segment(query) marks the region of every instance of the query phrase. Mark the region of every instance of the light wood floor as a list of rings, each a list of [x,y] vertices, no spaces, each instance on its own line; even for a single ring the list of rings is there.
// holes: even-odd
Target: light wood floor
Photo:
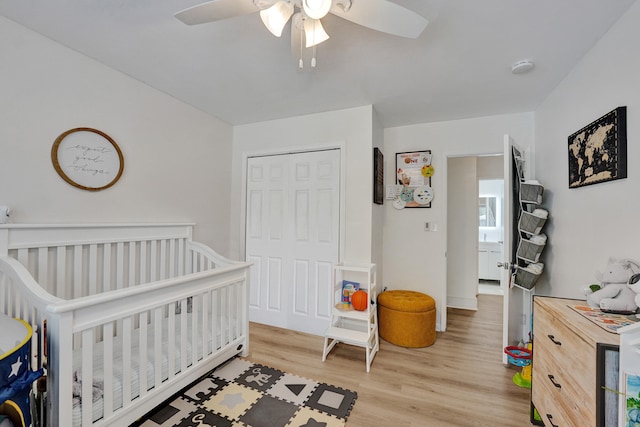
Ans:
[[[307,378],[325,382],[358,392],[358,398],[347,423],[347,427],[429,427],[452,426],[520,427],[529,425],[529,390],[514,385],[511,378],[520,368],[502,365],[502,340],[501,336],[502,296],[480,295],[478,312],[449,309],[447,332],[438,333],[435,345],[420,349],[405,349],[381,340],[381,347],[372,364],[370,373],[366,373],[363,348],[339,344],[329,355],[326,362],[321,362],[323,338],[253,323],[250,327],[250,350],[248,360],[270,366]]]

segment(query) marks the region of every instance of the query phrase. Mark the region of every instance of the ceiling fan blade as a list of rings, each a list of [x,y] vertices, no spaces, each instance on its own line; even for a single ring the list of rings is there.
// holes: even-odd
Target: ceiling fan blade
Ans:
[[[175,17],[187,25],[194,25],[217,21],[234,17],[253,13],[261,10],[256,6],[252,0],[212,0],[180,11],[174,14]]]
[[[379,31],[399,36],[410,38],[415,38],[419,37],[426,27],[428,23],[427,19],[412,11],[404,7],[386,0],[339,0],[334,2],[330,12],[335,15],[360,25]]]

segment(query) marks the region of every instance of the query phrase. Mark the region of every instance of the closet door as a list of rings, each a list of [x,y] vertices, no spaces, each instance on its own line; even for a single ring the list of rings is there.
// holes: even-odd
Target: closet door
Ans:
[[[339,233],[339,217],[340,159],[339,150],[323,151],[249,158],[247,172],[247,190],[246,259],[254,263],[251,275],[250,298],[250,321],[322,335],[329,323],[330,305],[329,299],[333,264],[338,261]]]

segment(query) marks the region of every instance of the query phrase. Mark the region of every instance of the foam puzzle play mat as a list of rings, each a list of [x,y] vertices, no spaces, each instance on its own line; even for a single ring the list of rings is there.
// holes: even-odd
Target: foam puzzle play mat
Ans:
[[[357,397],[356,392],[301,377],[235,357],[181,393],[174,399],[147,416],[139,425],[143,427],[332,427],[344,426]]]

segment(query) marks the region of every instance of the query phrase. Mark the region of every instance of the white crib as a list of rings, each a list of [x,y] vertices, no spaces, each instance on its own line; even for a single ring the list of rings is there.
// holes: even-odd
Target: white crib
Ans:
[[[230,357],[248,352],[248,296],[249,264],[225,259],[206,246],[192,241],[193,224],[48,225],[0,224],[0,312],[29,322],[37,333],[32,342],[34,370],[46,365],[48,403],[46,413],[47,425],[55,427],[129,425],[173,395]]]

